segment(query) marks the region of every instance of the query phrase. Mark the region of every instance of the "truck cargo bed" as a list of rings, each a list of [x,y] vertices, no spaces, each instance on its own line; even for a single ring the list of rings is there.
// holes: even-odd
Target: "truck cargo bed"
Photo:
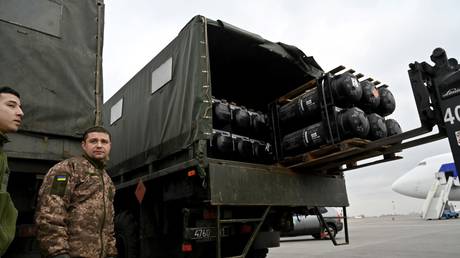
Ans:
[[[181,196],[194,195],[198,189],[204,188],[207,192],[206,197],[202,199],[214,205],[260,205],[283,206],[348,206],[348,202],[344,177],[340,175],[325,175],[314,173],[297,173],[290,169],[279,165],[265,165],[210,158],[205,161],[208,165],[203,181],[199,180],[192,181],[185,178],[181,179],[181,187],[176,187],[173,193],[168,192],[166,198],[173,199],[175,195]],[[119,189],[135,186],[141,181],[146,182],[164,177],[187,173],[188,171],[197,170],[199,162],[193,159],[156,171],[149,172],[148,168],[138,170],[137,175],[133,180],[124,181],[120,175],[113,178]]]
[[[209,179],[211,203],[217,205],[261,205],[284,206],[348,206],[348,199],[346,194],[345,179],[341,176],[323,176],[312,174],[302,174],[296,173],[286,168],[279,166],[252,164],[233,161],[213,159],[209,159]]]

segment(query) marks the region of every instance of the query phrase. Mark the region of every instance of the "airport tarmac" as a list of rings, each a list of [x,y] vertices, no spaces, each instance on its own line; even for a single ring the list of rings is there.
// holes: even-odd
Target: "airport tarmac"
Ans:
[[[367,257],[378,258],[407,257],[428,258],[459,257],[460,251],[460,219],[440,220],[425,221],[418,217],[408,216],[388,216],[388,217],[353,219],[349,219],[349,227],[350,245],[334,246],[330,240],[316,240],[309,236],[303,236],[286,238],[282,238],[281,246],[278,248],[271,248],[267,258],[274,258],[328,257]],[[343,230],[336,236],[339,243],[345,241]]]

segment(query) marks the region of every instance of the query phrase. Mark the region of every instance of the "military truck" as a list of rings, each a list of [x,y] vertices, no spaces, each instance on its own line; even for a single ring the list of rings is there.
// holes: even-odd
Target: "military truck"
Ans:
[[[20,130],[17,134],[8,134],[10,142],[5,145],[11,172],[8,189],[19,212],[16,237],[4,257],[40,257],[35,240],[35,230],[33,219],[37,195],[43,176],[49,168],[59,161],[68,157],[81,154],[80,148],[81,136],[88,127],[100,123],[102,100],[102,72],[101,68],[104,12],[104,2],[99,0],[71,0],[67,1],[29,0],[1,0],[0,5],[0,85],[7,85],[14,88],[20,92],[25,115]]]
[[[441,50],[436,50],[432,57],[436,64],[413,63],[409,73],[422,124],[421,128],[398,135],[372,141],[346,139],[337,129],[335,106],[328,86],[343,67],[325,73],[315,61],[293,46],[272,42],[223,22],[196,16],[173,41],[106,104],[104,123],[115,134],[111,173],[117,185],[116,216],[118,246],[121,257],[217,257],[228,256],[265,257],[268,247],[279,246],[279,231],[292,229],[292,213],[321,215],[319,206],[347,206],[348,202],[343,175],[344,170],[360,167],[354,162],[372,156],[380,157],[382,162],[398,158],[394,153],[406,148],[448,136],[455,156],[460,158],[455,133],[459,131],[458,64]],[[33,219],[36,197],[44,173],[58,161],[80,153],[80,136],[87,127],[101,123],[102,84],[101,65],[103,34],[104,2],[100,0],[49,1],[45,0],[0,0],[0,83],[16,88],[21,94],[25,114],[23,126],[19,133],[9,135],[11,142],[5,146],[12,172],[8,189],[19,212],[16,238],[5,257],[41,257],[36,245]],[[314,87],[320,95],[320,117],[327,134],[318,148],[286,157],[281,145],[285,130],[276,117],[281,107]],[[217,125],[219,112],[213,113],[221,103],[229,111],[236,125]],[[440,133],[410,141],[404,140],[427,134],[437,124]],[[250,133],[240,129],[249,120],[240,114],[250,114]],[[269,125],[258,132],[255,124]]]
[[[103,123],[113,135],[110,173],[117,187],[115,202],[117,241],[120,257],[266,257],[269,248],[279,246],[279,232],[292,230],[292,214],[317,215],[324,225],[319,206],[345,207],[349,205],[343,173],[348,170],[399,159],[395,152],[449,136],[454,157],[458,157],[459,108],[458,90],[460,79],[459,66],[455,59],[448,59],[444,50],[436,49],[431,56],[434,66],[424,62],[411,64],[409,74],[421,121],[421,128],[373,140],[357,139],[352,132],[362,132],[366,126],[361,111],[352,111],[350,120],[345,119],[346,107],[340,105],[332,89],[339,83],[349,81],[354,85],[361,75],[350,69],[340,66],[327,73],[313,60],[296,47],[281,43],[275,43],[219,20],[215,21],[202,16],[195,16],[180,32],[176,38],[103,105]],[[281,116],[286,115],[284,106],[300,99],[309,99],[304,103],[309,105],[315,100],[315,119],[298,117],[293,120],[308,127],[293,135]],[[345,208],[345,243],[349,243]],[[296,148],[290,148],[292,142],[303,146]],[[437,124],[439,133],[430,133]],[[314,98],[310,98],[309,92],[315,90]],[[365,79],[377,86],[376,81]],[[288,135],[298,140],[291,141]]]

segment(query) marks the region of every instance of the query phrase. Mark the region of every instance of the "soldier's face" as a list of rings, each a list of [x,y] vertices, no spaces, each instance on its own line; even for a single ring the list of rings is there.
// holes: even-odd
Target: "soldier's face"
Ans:
[[[100,132],[92,132],[87,135],[87,138],[83,141],[82,142],[82,147],[87,156],[96,160],[106,160],[108,157],[110,153],[111,147],[111,142],[108,134]]]
[[[21,124],[22,118],[24,114],[21,108],[21,104],[20,99],[16,96],[12,94],[6,93],[0,93],[0,131],[4,133],[16,132]]]

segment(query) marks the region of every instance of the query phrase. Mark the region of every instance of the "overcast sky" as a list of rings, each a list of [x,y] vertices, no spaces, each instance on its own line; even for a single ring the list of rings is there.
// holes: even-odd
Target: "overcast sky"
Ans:
[[[259,35],[268,40],[275,42],[281,42],[296,46],[310,56],[314,57],[324,70],[330,70],[341,64],[389,85],[397,101],[397,109],[391,117],[399,121],[405,131],[416,128],[420,125],[407,73],[409,63],[416,61],[428,61],[432,50],[437,47],[444,47],[449,57],[460,58],[460,1],[387,0],[383,1],[336,1],[328,0],[318,1],[304,0],[294,1],[256,0],[232,1],[204,0],[184,1],[174,0],[162,1],[140,0],[105,0],[105,31],[103,65],[104,73],[104,100],[108,99],[174,38],[193,16],[200,14],[214,20],[218,19]],[[448,152],[449,148],[446,139],[438,142],[406,150],[400,154],[403,160],[346,172],[347,187],[350,201],[349,214],[354,215],[360,214],[374,215],[420,211],[423,201],[402,196],[391,191],[391,185],[394,180],[416,165],[420,160],[433,155]]]

